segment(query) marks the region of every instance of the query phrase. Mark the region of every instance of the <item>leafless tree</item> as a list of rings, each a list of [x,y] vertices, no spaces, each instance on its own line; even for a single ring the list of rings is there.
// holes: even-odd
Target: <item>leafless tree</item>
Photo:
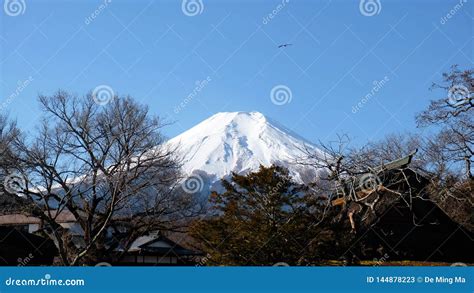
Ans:
[[[435,202],[460,223],[466,223],[469,217],[467,211],[471,211],[473,199],[472,184],[472,169],[474,161],[474,122],[472,92],[474,88],[474,82],[472,76],[474,71],[470,70],[461,71],[455,66],[452,71],[444,75],[444,83],[434,85],[434,88],[441,88],[447,92],[447,97],[432,102],[429,108],[418,116],[417,120],[420,126],[436,125],[438,133],[425,136],[406,134],[390,135],[377,142],[371,142],[359,148],[350,147],[350,141],[347,135],[339,136],[335,142],[320,143],[319,147],[324,154],[306,152],[308,157],[300,159],[300,163],[328,170],[329,175],[326,180],[335,184],[325,184],[329,187],[328,193],[337,196],[348,182],[357,182],[359,177],[365,173],[373,173],[379,182],[372,182],[376,185],[382,181],[384,188],[383,192],[388,191],[385,187],[392,186],[399,188],[405,188],[409,193],[409,198],[418,197]],[[417,148],[418,152],[411,163],[409,169],[422,174],[431,181],[431,185],[413,195],[408,178],[400,181],[398,176],[390,175],[396,180],[387,182],[375,167],[384,165],[389,162],[405,156]],[[393,194],[403,194],[404,190],[388,190]],[[467,178],[471,182],[466,182],[463,178]],[[357,207],[356,211],[360,211],[361,207]],[[351,210],[349,206],[348,211],[350,216]],[[399,170],[403,175],[405,170]],[[449,205],[456,206],[454,210]],[[458,171],[464,168],[464,172]]]
[[[15,213],[19,211],[18,207],[24,206],[22,199],[9,193],[22,188],[23,176],[19,173],[15,172],[19,165],[18,157],[13,146],[15,140],[21,134],[14,121],[9,120],[7,116],[0,115],[0,208],[0,214],[4,214]]]
[[[364,173],[374,167],[400,158],[420,148],[423,144],[423,140],[416,135],[408,134],[404,135],[402,134],[390,135],[379,141],[367,143],[361,147],[352,146],[350,137],[347,134],[337,135],[337,138],[327,143],[319,142],[318,147],[321,152],[315,153],[308,149],[304,149],[305,156],[296,159],[296,163],[311,166],[317,169],[327,170],[329,175],[326,179],[331,180],[336,180],[342,176],[352,176]],[[418,159],[414,165],[421,168],[427,163],[422,159]],[[423,158],[423,155],[417,157]]]
[[[473,180],[474,148],[474,98],[472,94],[474,90],[474,70],[459,70],[457,66],[453,66],[451,72],[443,74],[443,82],[439,84],[434,84],[432,88],[442,89],[447,96],[437,100],[433,100],[428,108],[417,116],[417,121],[419,126],[423,127],[435,125],[441,128],[439,134],[433,137],[430,144],[452,162],[459,163],[463,163],[466,177]]]
[[[435,83],[432,85],[432,89],[442,89],[445,93],[445,97],[440,99],[432,100],[428,108],[417,116],[417,121],[419,124],[424,126],[434,124],[441,124],[452,121],[455,118],[461,115],[471,112],[474,107],[474,98],[472,94],[474,90],[474,77],[473,79],[474,70],[470,69],[464,70],[460,70],[457,65],[453,65],[450,72],[443,74],[443,81],[440,83]]]
[[[27,212],[42,219],[45,224],[43,232],[57,244],[62,265],[90,264],[98,261],[98,257],[115,259],[121,257],[135,239],[154,230],[173,231],[182,229],[186,224],[185,220],[194,216],[199,212],[189,194],[175,192],[181,169],[175,150],[165,146],[161,131],[164,124],[156,117],[151,117],[146,107],[138,104],[130,97],[115,97],[106,105],[97,105],[90,94],[84,97],[76,97],[62,91],[51,96],[39,96],[39,102],[45,114],[37,136],[33,139],[18,139],[15,144],[28,178],[25,188],[21,194],[31,200]],[[77,220],[77,228],[69,229],[61,226],[57,219],[69,212]]]
[[[377,142],[372,142],[360,147],[352,147],[348,135],[339,135],[336,140],[325,144],[320,142],[318,146],[322,153],[314,153],[306,151],[307,157],[298,159],[300,163],[327,170],[329,175],[317,180],[316,190],[325,192],[332,205],[343,207],[336,220],[347,214],[354,232],[357,226],[356,217],[367,224],[372,223],[376,214],[380,214],[385,208],[400,199],[410,206],[413,199],[423,197],[423,200],[427,200],[419,189],[414,188],[411,184],[418,184],[417,179],[413,174],[414,169],[422,170],[426,163],[422,154],[418,160],[411,162],[410,166],[401,166],[394,169],[384,167],[391,162],[411,154],[422,146],[423,141],[415,135],[390,135]]]
[[[450,72],[443,74],[443,82],[433,84],[433,88],[442,90],[445,97],[437,100],[433,100],[428,108],[417,116],[417,122],[420,127],[432,126],[437,132],[433,135],[428,137],[424,146],[424,153],[434,175],[431,179],[430,192],[431,198],[437,202],[450,216],[466,226],[472,231],[474,230],[474,220],[472,216],[472,209],[474,205],[474,179],[473,175],[474,159],[474,102],[472,94],[474,90],[474,69],[460,70],[457,66],[453,66]]]
[[[18,163],[16,160],[16,156],[13,151],[12,145],[15,140],[18,136],[20,132],[17,127],[15,122],[9,121],[7,117],[3,115],[0,115],[0,173],[2,176],[8,175],[10,169]]]

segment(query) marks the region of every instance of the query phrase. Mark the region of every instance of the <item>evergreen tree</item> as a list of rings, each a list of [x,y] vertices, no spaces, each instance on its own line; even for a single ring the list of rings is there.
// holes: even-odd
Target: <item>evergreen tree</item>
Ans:
[[[328,250],[334,251],[334,233],[325,225],[318,225],[323,207],[323,202],[310,192],[306,186],[295,183],[291,178],[287,169],[279,166],[264,167],[260,166],[258,171],[245,175],[232,174],[231,179],[221,181],[226,191],[220,194],[214,192],[211,196],[211,203],[216,215],[198,221],[191,227],[191,235],[197,239],[203,245],[202,249],[209,255],[207,264],[232,265],[273,265],[279,262],[285,262],[291,265],[299,265],[313,263],[315,259],[320,259],[323,255],[327,257]]]

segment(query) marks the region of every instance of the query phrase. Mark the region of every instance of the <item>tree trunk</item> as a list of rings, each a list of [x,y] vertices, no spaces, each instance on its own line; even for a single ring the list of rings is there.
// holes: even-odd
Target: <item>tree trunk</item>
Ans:
[[[473,176],[471,170],[471,162],[470,157],[465,156],[467,157],[465,157],[466,167],[466,175],[468,179],[473,179]]]

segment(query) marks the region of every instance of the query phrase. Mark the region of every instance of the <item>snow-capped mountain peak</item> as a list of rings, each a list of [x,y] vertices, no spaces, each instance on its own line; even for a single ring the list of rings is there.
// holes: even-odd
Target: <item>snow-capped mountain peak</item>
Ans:
[[[199,171],[207,173],[212,183],[228,175],[232,172],[241,173],[257,170],[260,165],[269,166],[275,163],[288,167],[290,172],[297,181],[302,181],[302,167],[293,164],[295,159],[305,155],[303,149],[319,152],[315,146],[262,114],[258,112],[222,112],[214,115],[167,142],[172,146],[178,146],[183,158],[183,171],[189,175]]]

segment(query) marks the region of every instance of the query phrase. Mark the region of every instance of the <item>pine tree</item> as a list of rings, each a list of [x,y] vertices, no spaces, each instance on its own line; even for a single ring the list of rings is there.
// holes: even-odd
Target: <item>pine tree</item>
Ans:
[[[291,178],[287,169],[279,166],[264,167],[260,166],[258,171],[245,175],[232,174],[231,179],[221,181],[226,191],[220,194],[214,192],[211,196],[211,203],[215,212],[214,216],[199,220],[191,227],[191,235],[197,239],[203,245],[202,249],[210,255],[208,265],[216,264],[221,265],[272,265],[279,262],[285,262],[291,265],[310,264],[326,255],[328,251],[333,250],[334,234],[330,229],[315,224],[321,211],[321,202],[315,198],[314,194],[310,193],[308,187],[295,183]]]

